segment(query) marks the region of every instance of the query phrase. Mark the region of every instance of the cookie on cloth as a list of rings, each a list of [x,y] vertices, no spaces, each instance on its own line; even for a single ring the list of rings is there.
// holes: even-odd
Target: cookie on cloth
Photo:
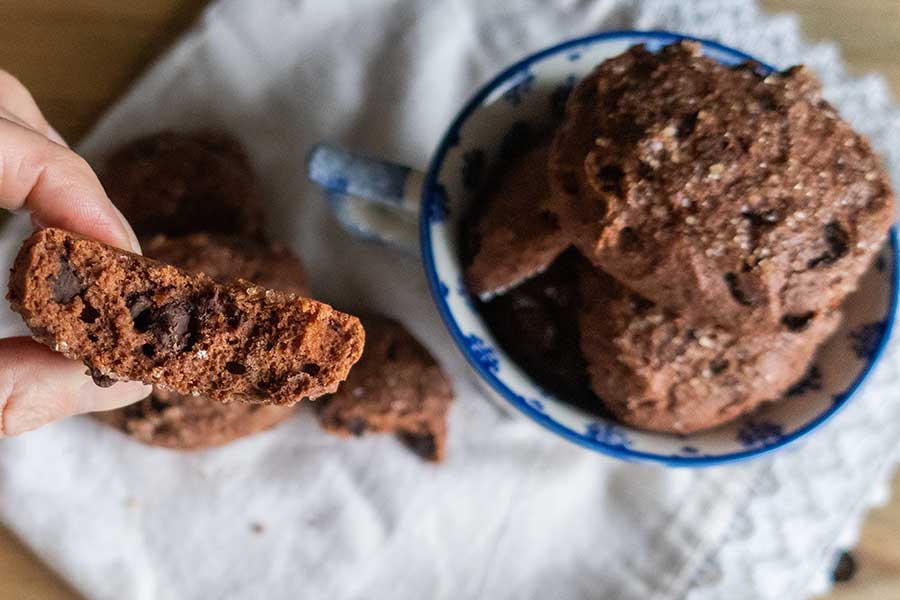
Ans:
[[[108,195],[130,223],[138,236],[143,237],[158,234],[179,235],[196,232],[206,232],[254,237],[261,235],[263,220],[263,205],[255,175],[240,143],[228,134],[214,131],[187,133],[164,131],[129,142],[113,152],[107,160],[101,174],[101,180]]]
[[[430,354],[401,324],[383,317],[369,316],[363,318],[367,338],[365,354],[336,393],[315,403],[319,421],[325,430],[340,436],[360,436],[367,432],[394,433],[413,451],[425,460],[439,462],[444,459],[447,429],[446,419],[453,394],[451,382]]]

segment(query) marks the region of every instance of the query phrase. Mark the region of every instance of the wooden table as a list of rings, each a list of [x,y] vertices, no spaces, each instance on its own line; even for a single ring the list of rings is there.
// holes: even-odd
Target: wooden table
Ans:
[[[0,13],[0,65],[14,73],[29,86],[50,121],[70,141],[78,139],[110,102],[126,89],[130,81],[196,17],[206,0],[142,0],[138,3],[116,0],[4,0]],[[888,77],[896,94],[900,97],[900,0],[763,0],[764,6],[774,11],[792,10],[804,16],[804,28],[811,39],[835,39],[842,44],[846,58],[856,72],[876,70]],[[869,514],[856,554],[860,571],[853,581],[837,587],[828,600],[868,600],[900,598],[900,476],[894,482],[894,499],[890,505]],[[6,531],[0,529],[0,600],[74,600],[78,596]]]

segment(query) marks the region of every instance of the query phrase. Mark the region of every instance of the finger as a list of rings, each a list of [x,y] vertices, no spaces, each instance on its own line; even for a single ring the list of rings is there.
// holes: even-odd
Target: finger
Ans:
[[[0,371],[0,437],[20,434],[65,417],[86,412],[109,410],[133,403],[149,395],[151,387],[137,382],[119,382],[107,388],[97,387],[86,373],[84,365],[68,359],[29,338],[19,337],[0,340],[0,365],[4,366]]]
[[[0,107],[13,114],[26,123],[31,128],[48,137],[54,135],[59,139],[54,141],[65,143],[59,135],[49,124],[29,91],[15,76],[0,68]]]
[[[10,210],[28,210],[37,224],[57,227],[140,253],[140,247],[131,228],[106,195],[99,181],[85,160],[70,150],[54,143],[42,135],[9,120],[0,118],[0,207]]]

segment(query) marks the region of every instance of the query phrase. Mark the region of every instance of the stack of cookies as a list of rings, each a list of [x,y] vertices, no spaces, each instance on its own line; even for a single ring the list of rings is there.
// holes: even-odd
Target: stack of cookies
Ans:
[[[189,135],[165,132],[136,140],[115,151],[108,159],[101,179],[108,194],[129,221],[142,242],[143,255],[194,273],[204,273],[218,282],[241,278],[269,288],[309,297],[306,274],[300,259],[280,244],[263,241],[263,202],[249,160],[238,142],[226,134],[206,131]],[[179,449],[197,449],[224,443],[274,426],[292,415],[297,407],[241,402],[220,403],[202,395],[180,394],[156,385],[151,395],[140,403],[98,415],[98,419],[118,428],[145,443]]]
[[[855,287],[885,240],[895,213],[889,181],[868,141],[852,129],[822,97],[819,82],[803,66],[768,75],[752,63],[729,67],[703,56],[697,43],[681,42],[652,53],[639,46],[601,64],[572,90],[563,120],[549,145],[541,140],[518,160],[519,165],[542,161],[544,168],[504,166],[486,189],[486,208],[474,228],[476,248],[467,271],[470,288],[485,297],[484,314],[512,355],[540,361],[521,347],[548,345],[564,360],[583,369],[602,407],[627,424],[650,430],[686,433],[712,428],[778,398],[804,374],[818,347],[835,331],[841,319],[841,303]],[[550,298],[543,313],[543,338],[517,340],[500,332],[491,307],[501,303],[517,311],[533,310],[537,297]],[[553,312],[553,298],[577,298]],[[503,240],[524,231],[513,245]],[[526,287],[520,282],[540,272]]]
[[[343,436],[374,432],[392,432],[424,459],[437,462],[444,457],[447,412],[452,398],[451,384],[432,357],[400,324],[382,317],[366,317],[370,350],[351,374],[349,369],[361,356],[364,332],[357,319],[310,299],[302,261],[283,246],[266,240],[263,233],[263,205],[254,173],[240,144],[226,134],[211,132],[188,134],[164,132],[133,141],[111,154],[102,177],[109,196],[130,222],[141,241],[145,259],[56,229],[38,231],[25,243],[13,269],[9,298],[39,339],[68,356],[85,361],[97,385],[111,385],[115,379],[138,379],[154,384],[151,395],[137,404],[95,416],[144,443],[184,450],[220,445],[276,425],[294,412],[294,402],[325,395],[316,405],[318,418],[327,431]]]

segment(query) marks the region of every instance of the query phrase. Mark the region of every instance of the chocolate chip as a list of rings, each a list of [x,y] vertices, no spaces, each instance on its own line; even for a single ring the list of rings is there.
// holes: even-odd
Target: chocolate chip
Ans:
[[[149,404],[144,400],[132,404],[124,407],[124,412],[127,419],[131,419],[135,420],[144,418],[147,416]]]
[[[631,296],[632,305],[637,312],[642,313],[652,309],[655,305],[653,302],[635,294]]]
[[[80,317],[83,322],[91,324],[95,323],[97,318],[99,317],[99,312],[92,306],[85,301]]]
[[[625,227],[619,232],[618,243],[618,248],[624,252],[628,253],[635,252],[641,249],[641,240],[634,228],[630,227]]]
[[[172,406],[172,404],[163,400],[159,398],[155,395],[151,395],[149,399],[150,408],[154,411],[160,413],[164,411]]]
[[[808,325],[811,319],[815,316],[815,312],[810,311],[802,314],[789,314],[782,317],[781,322],[786,328],[793,332],[799,332],[804,330]]]
[[[676,135],[679,139],[683,139],[691,135],[695,131],[698,120],[698,112],[695,111],[681,118],[676,129]]]
[[[824,232],[826,243],[828,244],[831,255],[836,260],[846,255],[849,249],[849,233],[842,227],[840,223],[833,221],[826,225]]]
[[[53,301],[59,304],[67,304],[72,301],[75,297],[83,292],[86,286],[75,272],[71,264],[66,257],[61,256],[59,262],[59,269],[53,281]]]
[[[113,385],[116,381],[116,380],[93,367],[93,366],[87,359],[83,362],[88,368],[86,373],[91,376],[95,384],[99,387],[105,388]]]
[[[399,435],[400,440],[413,452],[425,460],[435,460],[437,451],[436,442],[433,435],[426,433],[403,433]]]
[[[809,261],[808,268],[814,268],[822,264],[829,265],[834,263],[848,253],[850,237],[849,234],[838,222],[832,221],[825,226],[824,231],[824,236],[825,242],[828,248],[823,254]]]
[[[361,418],[353,418],[346,423],[346,427],[349,432],[354,436],[359,437],[363,435],[366,431],[368,427],[366,421]]]
[[[728,360],[723,359],[719,358],[712,361],[709,366],[711,372],[715,375],[720,374],[727,370],[730,364]]]
[[[780,216],[778,212],[774,210],[769,210],[767,211],[746,211],[742,212],[742,216],[749,221],[752,226],[757,227],[767,227],[775,224],[780,220]]]
[[[856,560],[852,553],[844,551],[839,557],[833,573],[833,580],[836,582],[846,582],[853,579],[858,569]]]
[[[738,277],[735,273],[730,272],[725,274],[724,278],[726,283],[733,298],[740,304],[746,306],[752,306],[754,301],[747,295],[745,291],[741,289]]]
[[[156,349],[154,345],[149,343],[147,344],[143,344],[141,348],[142,352],[146,357],[150,358],[154,357],[156,353]]]
[[[237,375],[242,375],[246,373],[246,367],[242,364],[238,362],[230,361],[226,363],[225,368],[228,372]]]
[[[133,294],[126,300],[126,304],[133,322],[135,329],[140,332],[146,332],[152,323],[152,315],[149,309],[154,305],[147,294]]]
[[[235,304],[228,302],[221,308],[227,324],[231,329],[237,329],[242,321],[242,314]]]
[[[774,95],[771,93],[763,93],[756,97],[764,111],[773,111],[777,109],[778,105]]]
[[[190,347],[190,329],[191,312],[190,307],[184,302],[177,301],[165,305],[159,308],[155,316],[152,331],[161,349],[177,352],[182,352]]]
[[[623,191],[623,179],[625,175],[624,171],[617,165],[604,165],[598,171],[597,175],[603,191],[618,195],[622,195]]]
[[[307,363],[302,365],[301,371],[313,377],[319,374],[320,370],[320,365],[313,363]]]

